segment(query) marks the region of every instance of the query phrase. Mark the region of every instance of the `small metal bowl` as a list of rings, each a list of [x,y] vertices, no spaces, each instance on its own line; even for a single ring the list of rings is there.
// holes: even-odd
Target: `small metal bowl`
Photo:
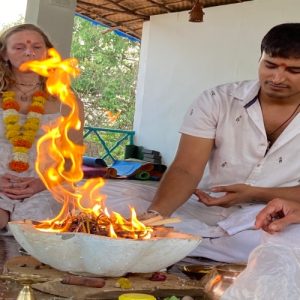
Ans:
[[[246,265],[238,264],[226,264],[228,265],[215,266],[213,270],[209,273],[202,279],[201,284],[204,289],[204,293],[212,300],[219,300],[227,288],[232,285],[235,280],[244,269],[245,269]]]
[[[216,267],[212,265],[183,265],[181,266],[180,267],[180,271],[186,275],[191,279],[195,280],[199,280],[214,269]]]

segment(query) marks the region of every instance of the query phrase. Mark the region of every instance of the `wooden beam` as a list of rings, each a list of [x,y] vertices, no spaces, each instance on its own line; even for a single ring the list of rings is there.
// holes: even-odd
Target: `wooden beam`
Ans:
[[[149,18],[150,17],[142,14],[137,13],[137,12],[122,8],[120,9],[109,8],[102,5],[98,5],[93,3],[91,3],[81,0],[77,0],[77,4],[82,4],[88,6],[94,7],[94,8],[106,10],[110,12],[124,14],[130,14],[136,16],[138,16],[144,20],[148,20]],[[117,5],[109,0],[108,1],[108,2],[112,3],[115,5]]]
[[[122,9],[127,13],[132,14],[138,16],[140,16],[144,18],[144,20],[148,20],[150,16],[142,14],[138,12],[136,11],[138,10],[128,9],[129,8],[125,5],[122,5],[122,1],[118,0],[114,1],[115,0],[106,0],[110,3]]]
[[[154,4],[160,8],[163,9],[168,12],[172,12],[167,6],[163,4],[153,0],[148,0],[149,2]]]
[[[98,15],[92,17],[92,15],[95,15],[96,13],[92,11],[91,12],[88,8],[77,5],[78,7],[79,8],[86,13],[86,15],[90,17],[91,19],[102,22],[103,24],[108,26],[111,27],[122,27],[124,32],[137,38],[140,39],[140,37],[134,30],[127,26],[122,23],[124,22],[115,22],[102,16]]]

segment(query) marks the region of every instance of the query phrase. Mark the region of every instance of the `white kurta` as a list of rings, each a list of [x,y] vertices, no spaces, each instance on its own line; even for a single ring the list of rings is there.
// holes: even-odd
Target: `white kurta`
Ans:
[[[260,105],[258,100],[252,101],[258,93],[260,84],[256,81],[246,81],[223,85],[204,92],[191,106],[186,115],[180,132],[198,137],[215,139],[215,146],[212,153],[206,178],[200,184],[205,189],[219,185],[227,185],[237,183],[244,183],[255,186],[268,187],[275,187],[294,186],[300,184],[300,163],[297,158],[300,150],[300,114],[296,116],[274,143],[268,153],[265,155],[268,144]]]

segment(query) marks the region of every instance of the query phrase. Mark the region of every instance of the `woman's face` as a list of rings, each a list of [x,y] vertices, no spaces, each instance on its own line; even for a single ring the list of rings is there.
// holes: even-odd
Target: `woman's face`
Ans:
[[[32,30],[24,30],[19,32],[14,33],[7,39],[6,52],[3,57],[6,60],[10,61],[13,68],[18,69],[22,63],[33,60],[41,60],[47,58],[47,48],[44,40],[40,33]]]

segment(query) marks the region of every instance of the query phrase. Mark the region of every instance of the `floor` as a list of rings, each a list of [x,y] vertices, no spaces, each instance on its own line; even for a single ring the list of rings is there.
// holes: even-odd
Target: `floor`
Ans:
[[[20,247],[16,241],[12,236],[0,236],[0,274],[2,274],[4,265],[7,260],[15,256],[21,256]],[[22,285],[12,282],[4,281],[0,280],[0,300],[4,299],[7,300],[16,300],[22,288]],[[54,300],[62,299],[62,298],[44,294],[34,291],[35,299],[42,300],[50,300],[50,299]],[[28,299],[30,298],[25,298]]]
[[[13,237],[9,236],[0,236],[0,274],[2,274],[3,268],[7,260],[13,257],[22,255],[22,250],[20,250],[20,247]],[[22,285],[9,281],[4,281],[0,280],[0,300],[4,299],[8,300],[17,299],[18,295],[22,288]],[[35,299],[42,300],[49,300],[67,299],[65,298],[55,297],[55,296],[39,292],[36,290],[33,291]],[[174,266],[168,271],[172,273],[184,275],[181,271],[182,271],[180,267],[180,263]],[[199,263],[199,260],[195,260],[194,258],[188,258],[188,257],[184,260],[180,262],[184,264],[188,264]],[[202,299],[202,297],[200,298],[197,297],[193,299]],[[208,263],[213,263],[208,261]]]

